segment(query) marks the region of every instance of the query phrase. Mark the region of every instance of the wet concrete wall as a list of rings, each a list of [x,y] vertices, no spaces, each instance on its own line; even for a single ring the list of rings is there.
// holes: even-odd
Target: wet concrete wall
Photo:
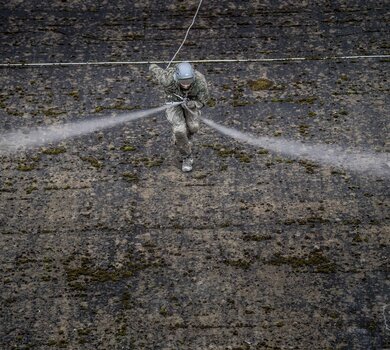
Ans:
[[[194,142],[194,172],[181,174],[178,153],[171,144],[169,126],[163,114],[79,138],[1,158],[0,193],[1,349],[389,349],[389,309],[384,308],[389,302],[389,179],[375,178],[309,162],[292,160],[230,140],[203,126]],[[390,10],[386,2],[313,2],[205,1],[192,32],[178,59],[308,57],[308,61],[234,64],[197,64],[197,68],[207,76],[213,97],[203,115],[223,124],[249,133],[347,146],[377,152],[388,152],[389,78],[389,59],[317,60],[322,56],[389,54],[387,17]],[[1,7],[1,62],[102,61],[170,59],[178,47],[197,5],[196,1],[91,2],[55,1],[48,6],[38,2],[11,1]],[[21,68],[1,68],[0,125],[2,132],[21,127],[48,125],[161,105],[164,97],[143,65]]]

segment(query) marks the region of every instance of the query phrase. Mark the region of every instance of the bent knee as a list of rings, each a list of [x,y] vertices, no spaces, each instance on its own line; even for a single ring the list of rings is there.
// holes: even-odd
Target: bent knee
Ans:
[[[199,125],[197,126],[189,127],[189,132],[190,134],[194,134],[198,132],[199,130]]]
[[[187,136],[187,132],[186,127],[181,125],[182,126],[176,126],[173,128],[173,132],[177,140],[178,139],[182,139],[186,137]]]
[[[193,134],[199,131],[199,127],[200,127],[198,120],[197,122],[190,123],[188,126],[189,131],[192,135]]]

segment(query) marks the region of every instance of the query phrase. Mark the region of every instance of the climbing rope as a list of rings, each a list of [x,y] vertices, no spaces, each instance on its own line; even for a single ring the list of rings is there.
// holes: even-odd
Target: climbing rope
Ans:
[[[190,30],[195,22],[197,16],[200,9],[201,5],[203,1],[204,0],[200,0],[198,7],[194,16],[192,22],[187,30],[186,34],[185,35],[184,39],[179,48],[176,52],[167,66],[166,69],[168,69],[175,58],[177,54],[178,54],[185,42],[188,36]]]
[[[314,61],[326,61],[349,60],[378,59],[389,59],[390,55],[387,55],[370,55],[348,56],[339,56],[309,57],[296,57],[262,58],[222,59],[224,58],[216,59],[185,60],[188,61],[186,62],[208,64],[219,63],[256,63],[279,62],[291,62]],[[0,68],[33,67],[58,66],[98,66],[121,65],[148,65],[152,63],[161,64],[169,62],[165,60],[155,61],[104,61],[82,62],[52,62],[30,63],[0,63]],[[179,63],[179,61],[171,61],[170,65],[172,62]]]

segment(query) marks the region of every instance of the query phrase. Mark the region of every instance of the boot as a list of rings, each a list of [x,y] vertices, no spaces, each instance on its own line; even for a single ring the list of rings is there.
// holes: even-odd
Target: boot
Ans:
[[[182,171],[184,172],[188,172],[192,171],[193,159],[191,155],[189,155],[183,159],[182,167]]]

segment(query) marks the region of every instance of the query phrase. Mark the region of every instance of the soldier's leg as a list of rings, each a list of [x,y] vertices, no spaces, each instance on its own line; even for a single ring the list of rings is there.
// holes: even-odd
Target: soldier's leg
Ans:
[[[196,109],[190,110],[184,109],[186,123],[188,132],[188,135],[191,139],[191,136],[197,132],[198,132],[199,128],[199,124],[200,110]]]
[[[168,120],[171,124],[173,133],[176,143],[176,145],[181,155],[184,157],[191,155],[191,147],[188,138],[188,131],[182,107],[180,106],[174,106],[166,109],[166,115]]]

